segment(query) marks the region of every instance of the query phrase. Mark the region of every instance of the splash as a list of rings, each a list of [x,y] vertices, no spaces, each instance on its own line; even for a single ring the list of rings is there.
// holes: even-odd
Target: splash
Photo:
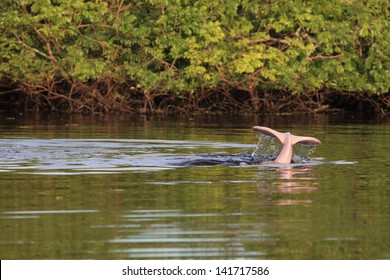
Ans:
[[[282,147],[282,145],[279,140],[273,137],[264,134],[259,132],[257,132],[259,139],[256,147],[252,155],[253,160],[256,162],[268,161],[272,161],[276,159]],[[300,143],[296,143],[293,148],[293,152],[292,163],[306,163],[311,162],[309,157],[315,150],[317,146],[309,145],[305,145]]]

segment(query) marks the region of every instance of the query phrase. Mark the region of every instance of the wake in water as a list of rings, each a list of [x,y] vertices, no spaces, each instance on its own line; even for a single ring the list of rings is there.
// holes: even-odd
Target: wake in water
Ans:
[[[208,154],[194,154],[191,158],[177,162],[177,165],[186,166],[209,166],[213,165],[232,166],[259,165],[273,162],[277,158],[282,147],[281,143],[275,138],[261,133],[257,133],[259,137],[257,145],[254,152],[248,152],[233,154],[214,153]],[[310,145],[304,145],[299,143],[294,146],[294,152],[291,164],[305,164],[313,162],[308,156],[315,150],[316,146]]]
[[[220,143],[201,141],[185,141],[138,139],[26,139],[22,138],[16,139],[0,139],[0,172],[16,172],[40,174],[93,174],[120,173],[130,171],[148,172],[188,166],[235,166],[258,165],[274,161],[278,155],[281,146],[276,139],[263,134],[259,134],[259,140],[253,152],[253,145],[234,143]],[[314,150],[313,146],[306,146],[298,144],[294,146],[294,154],[292,163],[303,164],[312,162],[308,156]],[[245,152],[228,154],[223,152],[230,150],[248,150]],[[218,151],[214,153],[196,153],[205,150]]]

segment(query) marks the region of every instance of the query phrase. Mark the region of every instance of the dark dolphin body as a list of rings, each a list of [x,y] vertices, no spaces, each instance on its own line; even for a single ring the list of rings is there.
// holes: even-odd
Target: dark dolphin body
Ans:
[[[264,162],[274,162],[279,155],[268,155],[254,156],[249,152],[243,152],[245,153],[229,154],[216,153],[208,154],[196,154],[188,158],[177,158],[174,164],[176,166],[233,166],[258,165],[264,164]],[[309,158],[303,157],[298,157],[298,161],[292,159],[291,164],[303,163],[307,163],[311,161]]]
[[[196,154],[182,161],[178,161],[176,165],[185,166],[212,166],[216,165],[227,166],[232,166],[247,165],[260,164],[263,160],[253,158],[252,153],[248,152],[243,152],[245,153],[231,154],[214,153],[208,154]],[[271,157],[276,158],[276,155]]]
[[[257,126],[252,128],[257,132],[278,139],[283,145],[282,149],[278,155],[262,155],[246,152],[247,153],[229,154],[223,154],[219,153],[211,154],[197,154],[188,159],[181,161],[174,165],[187,166],[207,166],[218,165],[227,166],[258,165],[266,163],[276,164],[305,163],[310,162],[310,159],[302,157],[293,157],[293,145],[298,143],[315,146],[321,143],[320,140],[313,137],[299,136],[294,135],[288,132],[282,133],[267,127]]]

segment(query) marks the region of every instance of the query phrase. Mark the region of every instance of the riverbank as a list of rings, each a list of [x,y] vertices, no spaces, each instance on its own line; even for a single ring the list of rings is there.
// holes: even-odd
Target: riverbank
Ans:
[[[173,113],[242,112],[262,113],[309,112],[314,113],[332,110],[354,110],[384,114],[389,112],[390,88],[389,72],[390,66],[390,4],[388,0],[320,1],[281,0],[273,1],[247,1],[233,0],[228,2],[190,1],[78,1],[73,6],[66,1],[24,1],[6,0],[0,9],[0,99],[1,109],[31,110],[92,113],[97,112],[127,112],[169,114]]]
[[[321,113],[347,111],[367,113],[372,113],[378,115],[389,115],[390,95],[369,95],[362,93],[351,93],[326,91],[302,94],[293,94],[282,92],[260,92],[251,94],[247,92],[236,90],[224,91],[220,90],[206,91],[195,94],[187,93],[180,95],[158,92],[148,94],[140,92],[135,94],[127,93],[122,93],[123,98],[114,97],[112,93],[93,90],[83,95],[76,95],[71,92],[47,92],[37,93],[11,92],[0,94],[0,111],[34,111],[64,113],[126,113],[159,114],[163,115],[172,114],[226,114],[243,113],[247,114],[254,113],[258,114]]]

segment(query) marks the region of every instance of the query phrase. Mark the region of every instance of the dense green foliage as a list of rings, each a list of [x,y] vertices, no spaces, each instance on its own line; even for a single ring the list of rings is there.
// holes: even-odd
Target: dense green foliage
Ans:
[[[0,9],[0,77],[3,94],[24,95],[37,102],[74,110],[117,110],[152,109],[170,99],[190,98],[195,102],[209,91],[223,95],[234,89],[248,96],[254,109],[259,110],[261,103],[260,96],[265,92],[286,92],[290,95],[311,93],[334,92],[363,93],[371,95],[388,95],[390,84],[390,6],[389,0],[224,0],[211,1],[169,0],[90,0],[3,0]],[[142,100],[136,105],[133,100]]]

